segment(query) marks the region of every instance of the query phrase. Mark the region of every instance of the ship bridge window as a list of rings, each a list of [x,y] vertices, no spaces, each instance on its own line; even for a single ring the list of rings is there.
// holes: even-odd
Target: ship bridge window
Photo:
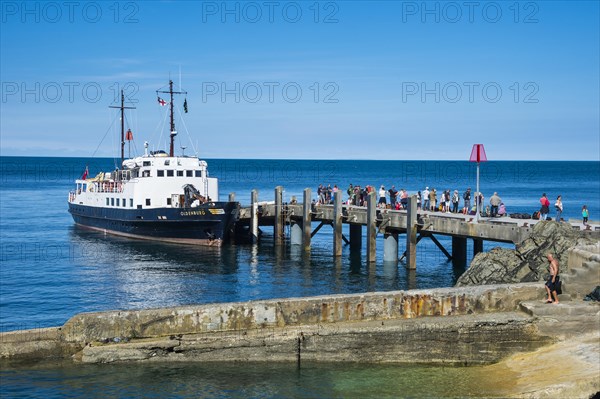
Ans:
[[[186,170],[186,177],[193,177],[193,171],[191,170]]]
[[[149,161],[143,161],[143,166],[151,166],[151,162]]]
[[[133,207],[133,200],[134,199],[130,198],[130,207]]]
[[[146,170],[142,171],[142,177],[150,177],[150,172],[149,170]]]
[[[118,197],[116,200],[116,205],[117,207],[120,206],[120,200]]]
[[[113,198],[111,198],[111,206],[114,206],[115,204],[115,199]]]
[[[169,177],[173,177],[174,175],[174,171],[172,170],[167,170],[167,176]]]
[[[151,204],[151,200],[150,199],[146,199],[146,206],[150,206]]]
[[[110,206],[109,205],[110,200],[107,196],[106,201],[106,206]]]
[[[165,166],[169,166],[170,164],[170,160],[165,160],[164,163]]]
[[[201,172],[200,170],[196,170],[195,173],[195,177],[201,177]]]
[[[173,203],[172,202],[171,198],[167,198],[166,201],[167,201],[167,205],[169,206]]]
[[[157,176],[160,177],[164,177],[164,170],[157,170]]]
[[[180,170],[177,171],[177,176],[179,177],[183,177],[184,173],[184,171]]]

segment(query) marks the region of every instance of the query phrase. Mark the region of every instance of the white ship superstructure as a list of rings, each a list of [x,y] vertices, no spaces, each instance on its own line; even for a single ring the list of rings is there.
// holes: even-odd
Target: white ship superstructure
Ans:
[[[169,81],[169,91],[171,98],[171,142],[169,155],[163,151],[148,152],[148,142],[144,146],[144,155],[124,160],[124,131],[123,122],[124,98],[122,93],[121,100],[121,167],[111,171],[100,172],[93,178],[88,177],[87,169],[82,178],[77,180],[75,190],[69,193],[69,210],[77,224],[114,234],[137,238],[182,243],[220,245],[226,237],[237,217],[239,204],[235,202],[219,202],[219,190],[217,178],[209,176],[207,163],[194,156],[173,156],[174,138],[176,134],[173,118],[173,95],[180,92],[173,92],[173,82]]]

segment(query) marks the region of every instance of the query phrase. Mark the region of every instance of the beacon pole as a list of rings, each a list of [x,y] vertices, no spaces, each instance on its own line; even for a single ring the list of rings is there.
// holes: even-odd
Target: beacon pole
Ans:
[[[480,162],[486,162],[487,159],[483,144],[474,144],[472,150],[469,162],[477,162],[476,187],[475,197],[476,207],[476,213],[474,222],[477,223],[479,222],[480,214],[480,203],[479,205],[480,197],[480,187],[479,183],[480,177]]]
[[[475,197],[476,205],[476,212],[475,223],[479,223],[480,212],[480,208],[479,210],[480,204],[479,205],[480,199],[479,184],[480,174],[480,162],[477,162],[477,166],[476,171],[477,169],[476,178],[476,199]]]

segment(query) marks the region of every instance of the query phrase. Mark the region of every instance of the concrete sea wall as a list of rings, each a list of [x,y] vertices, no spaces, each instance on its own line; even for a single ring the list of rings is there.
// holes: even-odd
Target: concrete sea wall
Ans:
[[[300,352],[304,358],[316,360],[364,361],[491,362],[516,351],[531,349],[549,340],[537,335],[529,317],[515,312],[520,302],[542,298],[543,287],[536,283],[371,293],[214,304],[133,311],[114,311],[78,314],[61,327],[0,334],[0,357],[7,359],[38,359],[76,355],[76,359],[89,362],[106,362],[122,360],[147,360],[165,358],[194,360],[294,360]]]
[[[600,241],[595,245],[590,245],[575,247],[568,249],[568,268],[571,269],[581,267],[585,264],[600,263]]]
[[[144,338],[218,331],[235,331],[250,329],[323,324],[342,322],[401,319],[429,316],[451,316],[515,310],[521,301],[539,298],[543,288],[538,284],[520,284],[458,288],[403,291],[281,299],[235,303],[226,303],[133,311],[116,311],[80,314],[70,319],[62,328],[63,339],[68,342],[88,342],[111,338]]]

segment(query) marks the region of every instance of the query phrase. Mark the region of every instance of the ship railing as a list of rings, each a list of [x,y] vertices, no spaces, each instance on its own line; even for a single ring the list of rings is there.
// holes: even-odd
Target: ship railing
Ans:
[[[103,192],[110,193],[120,193],[123,191],[122,187],[122,183],[112,183],[112,184],[105,186],[104,185]]]
[[[100,193],[122,193],[123,191],[123,183],[120,181],[116,182],[112,181],[101,181],[101,182],[96,183],[94,188]]]
[[[78,196],[84,192],[109,193],[122,193],[124,186],[124,182],[120,181],[106,180],[99,181],[77,181],[77,186],[75,190],[69,193],[69,198]]]

